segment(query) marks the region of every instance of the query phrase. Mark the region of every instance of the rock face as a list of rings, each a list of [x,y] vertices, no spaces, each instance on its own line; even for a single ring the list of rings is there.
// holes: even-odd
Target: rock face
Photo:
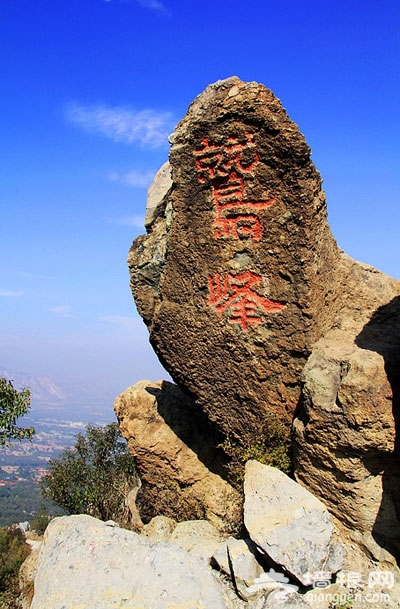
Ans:
[[[38,573],[35,580],[35,591],[31,609],[75,609],[80,608],[103,609],[122,609],[128,606],[132,609],[170,609],[181,607],[192,609],[207,607],[218,609],[230,608],[221,585],[201,561],[176,545],[166,543],[154,544],[132,532],[107,525],[89,516],[69,516],[55,519],[47,529],[39,558]]]
[[[365,609],[366,601],[362,593],[375,592],[373,607],[377,609],[397,609],[400,592],[400,573],[392,564],[377,572],[376,562],[370,560],[346,542],[345,563],[334,584],[325,567],[310,573],[310,580],[317,582],[322,578],[328,586],[324,591],[317,587],[303,587],[299,581],[294,580],[284,565],[271,567],[264,551],[257,544],[260,537],[260,526],[251,527],[253,539],[224,538],[208,521],[175,522],[165,517],[156,517],[142,529],[141,535],[120,528],[111,521],[105,523],[89,516],[58,517],[50,523],[40,549],[28,557],[22,568],[21,583],[25,592],[24,607],[29,607],[34,590],[32,609],[172,609],[263,609],[279,607],[286,609],[317,607],[321,609],[332,607],[336,599],[348,599],[349,592],[354,593],[354,609]],[[279,492],[289,497],[289,508],[293,506],[293,497],[301,498],[301,513],[308,513],[310,506],[319,510],[321,504],[314,498],[304,498],[304,491],[290,479],[291,488],[280,480]],[[248,500],[254,503],[257,492],[261,497],[265,491],[265,475],[269,468],[251,463],[249,476],[258,472],[248,490]],[[304,539],[304,521],[292,511],[292,540]],[[282,514],[278,514],[273,522],[269,511],[266,523],[269,535],[275,530],[281,544]],[[290,549],[286,543],[285,565],[299,560],[301,549],[293,542]],[[315,569],[319,554],[310,546],[309,566]],[[368,590],[366,585],[370,578],[378,585]],[[353,585],[349,588],[346,581],[352,575]],[[287,536],[283,535],[282,543],[287,542]],[[377,573],[382,576],[376,581]],[[39,555],[33,562],[34,554]]]
[[[283,473],[275,468],[260,464],[256,461],[247,461],[244,488],[245,494],[244,521],[251,538],[275,563],[281,566],[298,581],[304,585],[310,585],[310,574],[323,571],[328,572],[330,576],[340,570],[343,565],[343,556],[341,548],[335,541],[333,524],[326,508],[318,499]]]
[[[128,441],[131,452],[135,457],[142,485],[137,494],[137,502],[142,518],[147,521],[154,516],[162,515],[185,521],[190,518],[204,518],[221,530],[237,530],[241,522],[242,501],[239,493],[217,474],[212,471],[218,439],[211,431],[205,417],[197,412],[192,400],[174,385],[165,381],[156,382],[142,381],[127,390],[116,399],[114,406],[122,434]]]
[[[256,545],[249,539],[236,539],[230,536],[224,543],[219,545],[218,549],[213,554],[212,559],[225,574],[230,575],[232,570],[237,581],[238,579],[247,586],[251,586],[256,578],[260,576],[263,570],[255,555],[256,553]]]
[[[325,201],[320,177],[310,159],[310,151],[302,135],[272,93],[257,83],[244,83],[235,77],[211,85],[193,103],[171,138],[170,163],[162,167],[149,193],[146,227],[148,234],[135,240],[128,256],[132,290],[139,312],[149,328],[151,343],[163,364],[179,385],[192,396],[199,413],[204,412],[223,441],[243,455],[252,447],[263,444],[263,420],[266,412],[289,425],[294,421],[295,476],[326,502],[343,523],[373,537],[367,543],[371,548],[376,541],[400,555],[400,475],[398,437],[399,418],[400,283],[366,265],[354,261],[337,248],[327,223]]]
[[[333,330],[316,344],[303,372],[303,390],[301,406],[294,424],[295,467],[297,479],[322,498],[336,516],[350,528],[363,533],[365,547],[377,560],[381,559],[381,553],[376,543],[400,557],[400,469],[398,440],[399,408],[400,310],[398,297],[379,309],[361,329]],[[384,286],[374,285],[376,293],[383,295]],[[375,283],[380,275],[372,274]],[[371,281],[363,283],[364,289]]]
[[[312,346],[332,324],[336,311],[336,273],[339,251],[327,225],[325,200],[319,175],[310,159],[310,150],[298,128],[290,119],[271,91],[256,83],[244,83],[235,77],[210,86],[194,101],[173,135],[170,156],[172,183],[165,179],[165,167],[158,177],[151,193],[146,224],[148,235],[139,237],[133,244],[129,256],[131,287],[139,311],[149,328],[151,342],[160,359],[175,381],[195,398],[197,404],[222,431],[225,437],[242,438],[244,434],[254,433],[266,407],[290,423],[299,397],[301,372]]]

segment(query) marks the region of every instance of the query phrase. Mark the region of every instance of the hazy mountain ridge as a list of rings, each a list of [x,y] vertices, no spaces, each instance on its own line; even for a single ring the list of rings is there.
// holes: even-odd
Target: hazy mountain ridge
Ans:
[[[93,384],[73,383],[59,383],[48,377],[38,377],[27,373],[4,368],[0,368],[0,376],[12,381],[15,388],[19,390],[23,388],[28,388],[31,393],[31,415],[40,411],[62,411],[66,413],[75,414],[77,409],[89,410],[93,409],[93,414],[99,414],[99,412],[109,411],[112,416],[112,406],[115,396],[111,395],[110,391]]]

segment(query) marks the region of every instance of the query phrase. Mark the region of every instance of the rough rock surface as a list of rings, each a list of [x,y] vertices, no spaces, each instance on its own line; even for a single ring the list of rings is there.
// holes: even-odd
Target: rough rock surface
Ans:
[[[240,527],[242,506],[241,495],[216,473],[212,472],[218,438],[210,430],[206,420],[194,407],[193,402],[174,385],[165,381],[156,382],[142,381],[127,390],[115,400],[114,407],[119,422],[122,435],[128,440],[130,451],[135,457],[142,485],[138,492],[137,501],[143,519],[148,521],[155,515],[168,516],[177,520],[206,519],[221,530],[233,530]]]
[[[193,520],[184,522],[177,524],[168,541],[182,547],[190,553],[194,554],[200,558],[205,563],[209,565],[211,557],[223,541],[221,534],[210,522],[202,520]]]
[[[122,609],[126,607],[133,609],[176,609],[184,607],[190,609],[209,607],[215,609],[226,609],[230,606],[220,583],[199,559],[173,544],[164,543],[154,544],[134,533],[117,527],[109,527],[104,523],[89,516],[71,516],[54,519],[48,527],[40,553],[38,569],[35,581],[35,591],[31,609]]]
[[[310,151],[302,135],[272,93],[257,83],[244,83],[235,77],[210,85],[192,104],[171,138],[170,164],[162,167],[150,191],[146,219],[147,235],[135,239],[128,257],[131,287],[139,311],[149,328],[151,344],[169,373],[193,398],[228,445],[239,449],[235,455],[263,442],[263,416],[266,410],[291,425],[295,412],[295,474],[332,508],[337,517],[348,526],[355,527],[376,541],[400,556],[399,423],[400,283],[369,266],[352,260],[337,247],[327,223],[325,200],[319,175],[310,159]]]
[[[255,556],[256,552],[256,545],[249,539],[236,539],[230,536],[224,543],[220,544],[218,548],[214,553],[211,560],[225,573],[230,576],[232,571],[236,580],[242,582],[247,586],[251,586],[256,578],[260,576],[263,571],[262,566]]]
[[[317,342],[303,372],[303,386],[301,404],[294,422],[295,471],[297,479],[325,502],[338,519],[350,528],[361,532],[364,540],[359,540],[368,552],[380,561],[386,559],[376,542],[400,557],[400,465],[398,441],[400,380],[400,299],[396,294],[398,283],[366,265],[358,265],[358,277],[350,276],[348,290],[354,291],[340,324]],[[375,310],[377,300],[382,305]]]
[[[198,404],[228,437],[238,439],[255,432],[266,407],[290,422],[299,398],[301,371],[314,343],[331,327],[336,311],[336,271],[340,254],[327,224],[325,200],[319,175],[310,159],[310,150],[302,135],[271,91],[256,83],[244,83],[235,77],[210,85],[192,104],[171,138],[170,162],[172,177],[171,188],[158,176],[154,190],[165,195],[155,212],[152,196],[147,225],[148,235],[139,237],[133,244],[129,256],[131,287],[139,311],[149,328],[151,342],[161,361],[177,383],[194,396]]]
[[[148,524],[144,525],[140,533],[143,536],[151,539],[156,542],[164,542],[168,541],[177,524],[174,520],[165,516],[155,516]]]
[[[272,592],[265,597],[254,603],[253,609],[311,609],[312,605],[307,602],[301,595],[296,592],[288,594],[276,593]]]
[[[39,554],[39,547],[38,549],[34,549],[21,566],[19,573],[19,586],[21,593],[19,600],[21,609],[30,609],[33,596],[33,583],[37,573]]]
[[[245,495],[244,512],[244,522],[251,538],[272,560],[304,585],[310,584],[310,573],[321,571],[334,573],[341,569],[343,564],[343,555],[341,547],[336,543],[334,527],[328,512],[324,505],[314,496],[279,470],[252,460],[247,462],[246,466],[244,488]]]

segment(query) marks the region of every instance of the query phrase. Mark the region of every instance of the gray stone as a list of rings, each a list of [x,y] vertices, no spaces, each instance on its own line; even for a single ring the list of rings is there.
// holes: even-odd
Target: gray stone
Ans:
[[[256,578],[260,576],[263,570],[255,556],[256,546],[250,539],[237,539],[230,537],[223,542],[213,554],[212,559],[224,573],[231,575],[231,567],[233,571],[235,579],[239,580],[248,586],[251,586]]]
[[[130,515],[130,524],[131,528],[137,532],[141,531],[143,527],[143,523],[141,519],[139,510],[136,504],[137,495],[141,487],[141,483],[139,478],[139,484],[134,488],[130,490],[126,498],[127,507],[128,507]]]
[[[163,543],[155,544],[130,531],[115,527],[109,527],[97,519],[84,515],[56,518],[51,522],[46,532],[40,553],[35,585],[35,591],[31,609],[149,609],[171,609],[175,608],[196,609],[204,608],[223,609],[230,607],[221,584],[198,558],[173,544]]]
[[[142,527],[141,534],[143,536],[149,538],[157,542],[165,542],[169,540],[173,531],[176,527],[177,523],[172,519],[168,517],[164,516],[156,516],[147,524]]]
[[[246,465],[244,489],[245,494],[244,513],[244,522],[251,538],[272,560],[304,585],[309,583],[309,573],[320,571],[335,573],[343,566],[343,556],[341,550],[334,541],[334,527],[328,512],[322,502],[278,469],[263,465],[255,461],[249,461]]]
[[[165,197],[172,185],[171,171],[169,162],[165,162],[158,171],[154,179],[153,183],[149,186],[147,199],[145,221],[145,228],[149,227],[153,222]]]
[[[190,553],[200,557],[205,564],[209,564],[211,558],[223,539],[221,534],[210,522],[203,520],[193,520],[179,523],[174,530],[169,538],[169,542],[176,544]]]
[[[253,602],[248,609],[311,609],[312,606],[297,592],[291,592],[287,594],[283,589],[271,592],[266,597],[262,597]]]
[[[359,326],[332,330],[316,343],[304,369],[301,405],[293,425],[295,478],[324,501],[331,511],[347,528],[369,534],[379,545],[372,543],[371,552],[377,560],[382,560],[381,547],[400,557],[400,487],[398,483],[400,472],[398,453],[397,406],[399,387],[398,373],[400,360],[400,299],[396,298],[390,305],[382,307],[361,330]],[[374,272],[366,275],[363,288],[358,290],[358,306],[367,309],[368,301],[365,293],[387,296],[388,285]]]

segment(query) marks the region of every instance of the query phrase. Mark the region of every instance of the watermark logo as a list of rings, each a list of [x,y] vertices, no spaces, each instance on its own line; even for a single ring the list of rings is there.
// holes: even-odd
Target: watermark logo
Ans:
[[[277,599],[285,600],[288,594],[299,591],[299,586],[289,583],[289,578],[284,573],[278,572],[271,568],[268,572],[262,573],[259,577],[255,579],[253,585],[246,589],[246,595],[251,596],[262,590],[276,590],[273,597]]]
[[[331,603],[332,606],[342,606],[346,604],[351,605],[356,601],[371,604],[382,603],[386,603],[390,601],[390,594],[381,588],[391,590],[395,583],[393,572],[386,570],[377,570],[369,572],[367,577],[360,572],[352,571],[342,571],[336,574],[335,582],[347,590],[333,593],[326,590],[332,583],[331,574],[326,572],[320,571],[307,574],[309,585],[313,587],[313,591],[307,594],[307,599],[309,603],[319,602]]]
[[[356,601],[371,604],[390,602],[390,593],[381,589],[391,590],[395,583],[393,572],[386,570],[377,570],[369,572],[367,576],[355,571],[342,571],[336,574],[334,581],[346,590],[330,592],[329,587],[333,584],[331,572],[321,570],[306,574],[306,586],[313,587],[306,595],[307,601],[311,603],[323,602],[334,607],[346,605],[350,606]],[[268,572],[262,573],[246,591],[247,595],[251,596],[263,590],[269,590],[276,600],[285,600],[291,594],[299,591],[299,586],[292,584],[286,575],[271,568]]]

